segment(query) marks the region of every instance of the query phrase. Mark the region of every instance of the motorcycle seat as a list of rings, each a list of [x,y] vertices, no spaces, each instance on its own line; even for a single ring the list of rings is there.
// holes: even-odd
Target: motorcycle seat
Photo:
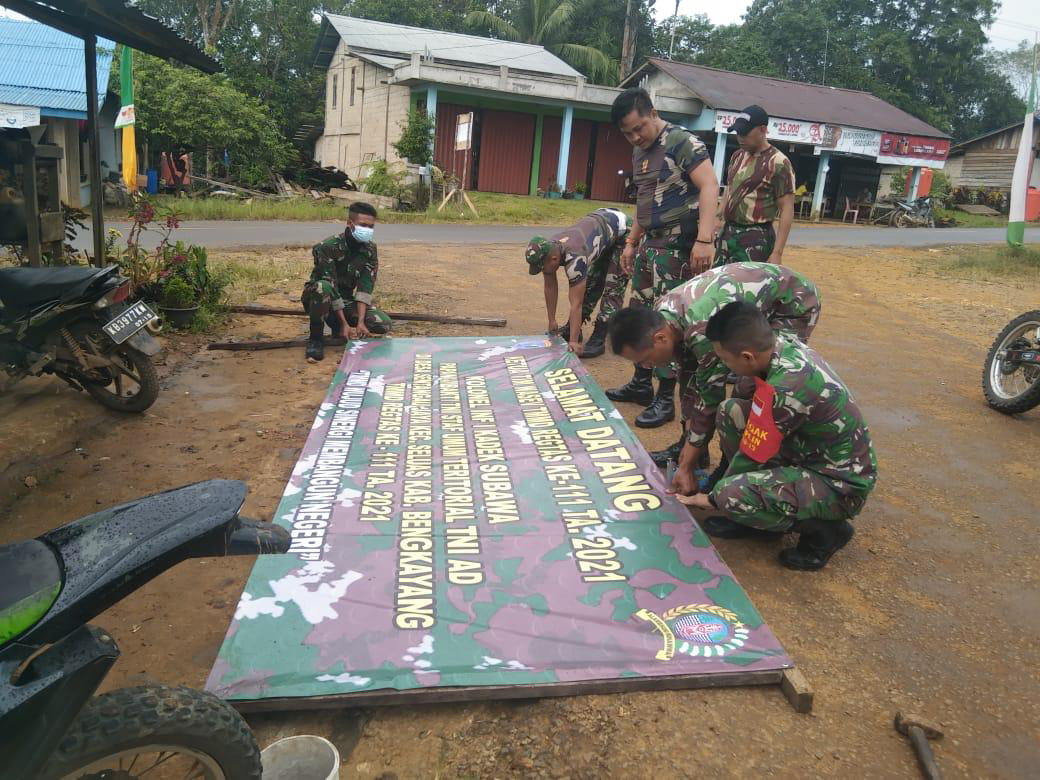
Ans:
[[[6,307],[23,309],[35,304],[62,298],[65,293],[78,287],[84,287],[95,278],[112,271],[112,267],[103,269],[82,267],[46,267],[42,268],[14,268],[0,269],[0,299]]]
[[[54,551],[46,544],[38,540],[30,540],[0,546],[0,647],[23,634],[39,622],[55,602],[62,587],[62,570]]]

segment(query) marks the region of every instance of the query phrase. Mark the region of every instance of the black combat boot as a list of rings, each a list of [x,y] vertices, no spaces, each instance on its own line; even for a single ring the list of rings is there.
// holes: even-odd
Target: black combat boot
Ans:
[[[739,538],[753,538],[765,541],[777,540],[783,537],[784,532],[763,530],[742,524],[723,516],[710,516],[700,523],[701,527],[708,535],[718,538],[734,539]]]
[[[661,468],[665,468],[670,460],[677,463],[685,442],[685,434],[681,434],[677,442],[670,446],[664,449],[650,452],[649,454],[655,465]]]
[[[844,519],[839,521],[829,520],[812,520],[803,522],[795,528],[799,533],[797,546],[780,551],[780,563],[790,569],[809,571],[821,570],[833,555],[850,541],[854,534],[854,528],[849,521]]]
[[[650,404],[653,398],[652,369],[639,367],[637,365],[632,379],[624,385],[618,388],[607,390],[606,395],[612,402],[630,402],[645,405]]]
[[[310,332],[305,352],[305,356],[308,363],[315,363],[323,360],[324,356],[323,330],[324,324],[320,318],[312,318],[310,322]]]
[[[602,321],[596,321],[590,340],[584,344],[582,355],[583,358],[595,358],[605,353],[605,342],[607,335],[607,323]]]
[[[636,426],[643,428],[657,428],[675,419],[674,397],[674,391],[676,379],[660,379],[657,393],[652,402],[635,420]]]

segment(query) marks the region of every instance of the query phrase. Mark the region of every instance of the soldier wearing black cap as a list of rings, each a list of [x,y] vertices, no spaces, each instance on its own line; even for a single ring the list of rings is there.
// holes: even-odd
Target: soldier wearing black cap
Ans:
[[[769,118],[763,107],[752,105],[744,109],[728,130],[737,134],[740,149],[733,155],[728,168],[727,189],[722,205],[723,227],[720,234],[715,266],[736,262],[765,262],[780,263],[793,221],[795,177],[790,160],[767,140]],[[779,224],[775,231],[773,224],[776,220]]]

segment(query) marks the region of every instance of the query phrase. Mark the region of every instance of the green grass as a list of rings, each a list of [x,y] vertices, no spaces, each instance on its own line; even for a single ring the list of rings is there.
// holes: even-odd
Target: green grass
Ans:
[[[475,216],[467,209],[461,214],[456,206],[447,206],[439,213],[435,207],[423,212],[402,212],[380,211],[380,221],[386,223],[457,223],[480,224],[553,225],[569,224],[595,209],[605,207],[621,208],[631,215],[632,207],[627,204],[586,200],[579,201],[486,193],[468,193],[480,216]],[[173,209],[184,220],[254,220],[343,221],[346,208],[331,201],[259,199],[244,201],[215,198],[179,198],[161,196],[154,199],[157,204]],[[111,210],[105,214],[108,220],[126,220],[126,213],[120,210]]]
[[[950,209],[936,208],[935,213],[937,221],[941,218],[951,218],[957,221],[959,227],[1006,227],[1008,221],[1006,216],[1001,215],[997,216],[991,216],[971,214],[955,209]]]
[[[931,251],[929,259],[917,263],[920,270],[941,275],[987,281],[1040,283],[1040,245],[1029,245],[1019,250],[1005,245],[963,245]]]

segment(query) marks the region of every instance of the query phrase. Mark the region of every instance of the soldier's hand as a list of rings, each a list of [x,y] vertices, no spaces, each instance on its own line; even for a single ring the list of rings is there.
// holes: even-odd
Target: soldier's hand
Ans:
[[[356,329],[356,333],[358,338],[370,338],[372,334],[364,323],[365,322],[360,322]]]
[[[697,493],[697,481],[692,469],[688,470],[683,468],[678,468],[674,476],[669,492],[674,494],[687,496]]]
[[[340,333],[341,338],[348,340],[353,338],[352,334],[352,330],[348,323],[344,322],[341,326]]]
[[[630,276],[633,274],[636,251],[635,247],[627,244],[621,255],[620,261],[622,270],[625,275]]]
[[[696,242],[693,247],[690,257],[692,270],[695,275],[702,273],[711,268],[715,255],[715,248],[713,244],[707,243]]]
[[[676,499],[681,503],[695,509],[710,510],[714,508],[709,499],[709,495],[702,493],[691,495],[676,494]]]
[[[768,258],[766,262],[778,265],[782,264],[782,258],[780,254],[774,251]]]
[[[574,353],[579,357],[581,357],[583,353],[583,348],[582,343],[575,341],[570,341],[568,345],[570,351]]]

